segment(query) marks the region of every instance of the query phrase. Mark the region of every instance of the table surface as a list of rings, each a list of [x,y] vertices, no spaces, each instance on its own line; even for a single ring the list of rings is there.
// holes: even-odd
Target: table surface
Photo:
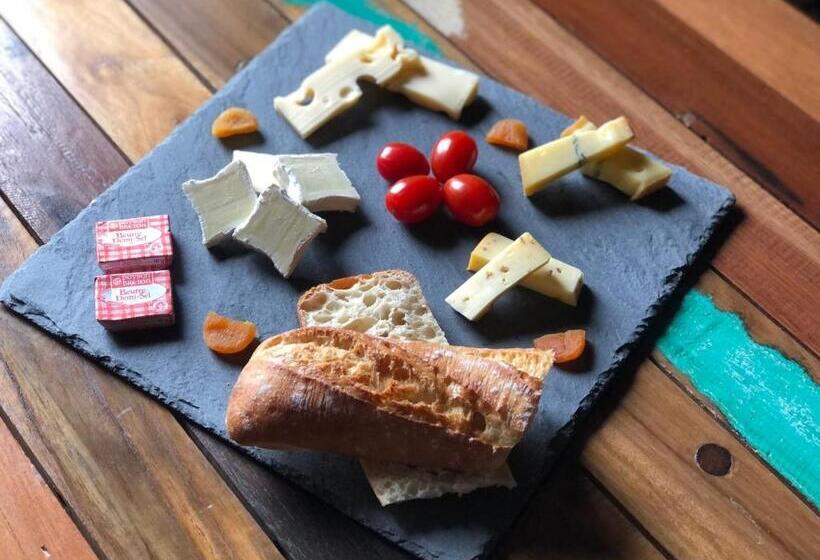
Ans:
[[[741,317],[733,349],[745,356],[767,351],[765,365],[742,361],[746,376],[735,391],[752,395],[745,406],[754,408],[769,375],[786,375],[816,397],[820,340],[820,190],[820,35],[816,23],[781,0],[622,0],[618,1],[380,0],[332,2],[375,23],[389,22],[414,41],[522,91],[567,114],[584,114],[598,122],[625,113],[637,131],[638,144],[733,190],[740,206],[735,228],[706,265],[656,349],[615,387],[585,434],[564,456],[556,472],[493,554],[503,558],[810,558],[820,551],[815,447],[785,448],[744,422],[733,396],[710,385],[711,365],[681,358],[671,337],[686,335],[686,306],[706,302],[716,317]],[[11,558],[407,558],[406,554],[162,407],[3,309],[0,313],[0,509],[0,548]],[[253,0],[29,0],[0,2],[0,240],[0,279],[5,276],[166,135],[305,9],[307,1]],[[795,390],[770,407],[773,425],[782,422],[801,394]],[[817,409],[808,407],[807,430],[817,434]],[[707,327],[697,337],[714,336]]]

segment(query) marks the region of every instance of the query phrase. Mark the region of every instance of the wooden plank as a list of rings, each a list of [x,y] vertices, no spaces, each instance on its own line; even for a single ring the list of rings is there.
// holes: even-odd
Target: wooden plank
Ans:
[[[191,66],[205,78],[210,86],[218,88],[242,65],[271,42],[289,22],[280,15],[266,6],[264,0],[235,0],[229,3],[218,0],[203,0],[175,2],[166,2],[155,0],[131,0],[131,4],[180,54]]]
[[[278,552],[167,410],[50,339],[28,323],[3,310],[0,314],[0,402],[5,413],[65,502],[73,509],[86,531],[105,555],[113,557],[138,554],[165,557],[277,557]],[[29,57],[19,56],[0,60],[1,75],[21,75],[17,92],[3,91],[3,99],[31,99],[28,129],[42,130],[65,115],[66,123],[51,128],[53,135],[38,138],[38,158],[27,157],[18,163],[31,169],[21,170],[20,177],[30,177],[38,169],[47,188],[58,190],[61,178],[77,178],[76,170],[114,161],[109,167],[95,167],[100,177],[113,177],[127,166],[125,161],[81,112],[68,108],[72,102],[42,68],[33,68],[30,81],[24,68],[36,63]],[[0,271],[4,278],[36,248],[36,243],[4,203],[0,208],[0,227],[4,249],[0,258]],[[59,221],[70,217],[56,213],[49,224],[43,213],[38,234],[45,238],[60,225]],[[77,181],[77,200],[90,199],[96,191],[94,182]],[[69,157],[59,148],[70,143],[72,137],[84,139],[84,149]],[[7,28],[0,28],[5,45],[11,40]],[[29,97],[27,87],[43,90]],[[45,196],[48,190],[30,192]]]
[[[817,29],[817,24],[793,7],[780,0],[727,0],[717,3],[706,0],[689,0],[685,2],[670,0],[656,0],[668,11],[739,64],[813,118],[820,121],[820,34]]]
[[[3,1],[0,5],[0,14],[66,89],[72,92],[81,105],[112,137],[114,141],[132,161],[137,160],[169,133],[175,126],[209,97],[209,92],[200,82],[123,0],[78,0],[71,2],[56,0],[33,0],[29,2]]]
[[[463,37],[456,36],[451,39],[487,73],[567,114],[585,114],[594,120],[605,120],[619,114],[626,114],[636,130],[638,144],[666,158],[731,189],[737,197],[743,219],[720,249],[713,264],[725,277],[814,352],[820,351],[820,341],[815,335],[820,329],[820,315],[805,312],[806,308],[820,308],[820,293],[814,287],[820,277],[820,234],[775,199],[680,123],[675,118],[534,5],[523,2],[506,3],[489,0],[480,4],[465,2],[462,6],[467,31]],[[495,48],[504,43],[505,49]]]
[[[814,163],[820,148],[820,121],[815,117],[820,110],[820,42],[814,29],[808,34],[803,27],[774,27],[784,19],[760,9],[761,0],[726,5],[711,3],[709,10],[699,9],[705,2],[671,2],[693,17],[683,22],[657,2],[631,1],[618,3],[616,15],[596,2],[587,0],[571,4],[552,0],[540,0],[540,5],[669,110],[768,190],[816,227],[820,224],[820,192],[815,188],[820,179],[820,168]],[[735,60],[722,48],[729,45],[746,53],[749,58],[760,62],[754,66],[768,68],[767,62],[778,67],[778,73],[770,73],[772,85]],[[780,84],[787,90],[794,79],[805,97],[814,97],[812,111],[802,108],[780,92]],[[695,20],[713,28],[713,35],[723,38],[717,46],[688,26]],[[755,33],[744,32],[744,19],[747,24],[754,21]],[[811,35],[814,39],[802,44],[800,35]],[[787,40],[769,40],[774,36],[791,37]],[[781,2],[782,10],[794,11]],[[611,26],[615,15],[618,21],[617,27]],[[815,25],[800,17],[807,27]],[[755,54],[763,51],[770,55],[765,57]],[[739,35],[745,39],[732,42]]]
[[[810,558],[820,547],[820,518],[785,486],[749,451],[681,391],[672,391],[673,382],[650,362],[645,362],[639,369],[628,391],[618,406],[589,441],[583,453],[584,464],[654,537],[675,556],[714,559],[731,558]],[[717,477],[700,470],[695,461],[696,450],[705,443],[716,443],[729,451],[733,464],[728,475]]]
[[[50,557],[88,560],[98,558],[69,517],[5,424],[0,420],[0,470],[3,474],[3,490],[0,494],[0,548],[8,559],[20,558]],[[9,207],[3,207],[0,211],[9,215]]]

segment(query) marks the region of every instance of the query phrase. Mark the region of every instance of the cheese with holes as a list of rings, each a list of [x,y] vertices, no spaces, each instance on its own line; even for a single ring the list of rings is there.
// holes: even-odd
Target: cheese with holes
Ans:
[[[553,256],[548,262],[525,277],[520,281],[519,285],[572,306],[576,305],[583,286],[583,272],[579,269],[557,259]],[[490,233],[485,236],[471,253],[467,269],[473,272],[477,272],[514,241],[496,233]]]
[[[552,257],[529,233],[525,233],[502,250],[486,263],[482,270],[471,277],[444,300],[467,319],[474,321],[482,317],[490,308],[496,299],[534,271],[547,263]]]
[[[183,184],[182,189],[197,213],[202,233],[203,243],[208,247],[215,246],[231,235],[234,229],[246,221],[256,207],[256,193],[253,188],[245,165],[240,161],[233,161],[217,173],[214,177],[200,181],[192,180]]]
[[[257,193],[261,193],[275,185],[274,174],[274,168],[278,160],[278,156],[271,154],[238,150],[234,150],[233,155],[233,161],[240,161],[245,164],[253,188]]]
[[[635,149],[626,146],[608,158],[595,162],[588,163],[581,168],[583,174],[607,183],[622,191],[634,201],[649,195],[666,185],[672,173],[670,169],[659,161]],[[596,130],[595,125],[582,116],[561,133],[561,137],[567,136],[577,131]]]
[[[333,211],[343,211],[352,212],[357,209],[360,197],[347,176],[338,164],[337,154],[326,153],[322,154],[286,155],[279,155],[274,166],[274,180],[278,185],[293,201],[303,205],[312,212]]]
[[[553,181],[579,168],[587,163],[605,158],[622,149],[634,136],[626,118],[620,117],[606,123],[596,130],[580,131],[529,150],[519,155],[519,162],[524,194],[530,196],[546,187]]]
[[[386,86],[389,90],[401,93],[417,104],[434,111],[444,112],[454,120],[460,119],[463,109],[477,97],[480,78],[474,73],[448,65],[427,57],[419,56],[416,62],[405,65],[399,74],[389,80]],[[364,47],[373,40],[372,36],[357,30],[352,30],[327,53],[325,60],[331,62],[340,58],[348,53]]]
[[[325,231],[327,226],[325,220],[313,214],[303,206],[295,202],[277,188],[271,188],[259,195],[257,207],[245,223],[236,229],[233,235],[235,239],[267,255],[284,278],[288,278],[301,260],[307,248],[316,236]]]
[[[274,109],[285,118],[302,138],[306,138],[328,121],[355,104],[363,93],[357,83],[358,79],[367,79],[381,86],[400,72],[404,66],[416,60],[419,54],[404,47],[402,38],[389,26],[381,27],[371,42],[362,48],[350,51],[312,73],[305,79],[297,90],[286,96],[274,98]]]

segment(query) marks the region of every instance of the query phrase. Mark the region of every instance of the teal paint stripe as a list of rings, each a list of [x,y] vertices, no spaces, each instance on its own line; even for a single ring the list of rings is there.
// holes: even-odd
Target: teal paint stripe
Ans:
[[[659,349],[675,367],[690,378],[695,388],[714,402],[734,429],[775,469],[788,480],[816,506],[820,507],[820,388],[803,367],[777,350],[757,343],[749,335],[741,319],[736,314],[718,309],[710,297],[695,289],[685,296],[681,308],[658,343]]]
[[[390,25],[408,42],[420,48],[436,54],[442,54],[436,42],[416,26],[394,17],[383,11],[376,8],[367,0],[286,0],[290,5],[306,6],[325,1],[353,15],[379,26],[384,25]]]

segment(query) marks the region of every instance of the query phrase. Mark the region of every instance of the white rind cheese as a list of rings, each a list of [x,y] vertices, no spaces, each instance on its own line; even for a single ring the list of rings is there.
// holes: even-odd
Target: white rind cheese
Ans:
[[[659,161],[633,148],[626,146],[621,150],[603,160],[588,163],[581,168],[582,173],[587,176],[607,183],[620,190],[634,201],[649,195],[665,186],[673,171]],[[560,134],[564,137],[578,131],[595,130],[595,125],[582,116]]]
[[[217,245],[230,235],[233,230],[245,222],[256,207],[256,193],[253,188],[246,166],[241,161],[234,161],[218,172],[214,177],[200,181],[192,180],[183,184],[182,189],[197,213],[202,233],[203,244],[210,248]]]
[[[238,150],[234,150],[233,155],[233,161],[240,161],[244,163],[247,169],[253,188],[257,193],[261,193],[275,185],[274,174],[274,168],[278,160],[278,156],[271,154]]]
[[[366,47],[350,51],[306,77],[298,89],[287,96],[274,98],[274,107],[292,126],[302,138],[306,138],[325,123],[339,114],[353,106],[363,94],[357,83],[358,79],[367,79],[381,86],[400,72],[405,65],[418,59],[418,54],[411,49],[404,48],[402,38],[389,26],[381,27],[373,39]]]
[[[325,220],[313,214],[301,205],[296,203],[278,189],[268,189],[259,196],[257,207],[245,223],[234,231],[235,239],[267,255],[284,278],[288,278],[300,261],[306,249],[315,237],[325,231],[327,226]]]
[[[447,297],[445,301],[457,311],[471,321],[481,318],[491,307],[495,300],[535,270],[546,264],[552,257],[529,233],[525,233],[501,251],[484,266],[480,272],[475,274]]]
[[[519,161],[524,195],[530,196],[546,187],[553,181],[579,168],[587,163],[605,158],[622,149],[634,136],[626,118],[620,117],[606,123],[596,130],[580,131],[537,147],[520,154]]]
[[[312,212],[331,211],[341,211],[354,212],[358,207],[360,196],[338,163],[337,155],[332,153],[278,156],[273,171],[275,183],[295,202],[302,204]]]
[[[463,109],[473,101],[477,95],[479,84],[479,77],[475,73],[456,68],[427,57],[419,56],[416,62],[405,65],[399,74],[389,80],[386,87],[404,95],[417,104],[434,111],[444,112],[454,120],[459,120]],[[331,62],[364,47],[373,40],[372,36],[357,30],[352,30],[326,54],[325,61]]]
[[[584,275],[580,269],[561,261],[553,256],[548,262],[525,277],[520,281],[519,285],[551,298],[556,299],[569,305],[576,306],[583,284]],[[473,272],[477,272],[499,253],[514,241],[496,233],[488,233],[479,243],[471,253],[467,269]]]

